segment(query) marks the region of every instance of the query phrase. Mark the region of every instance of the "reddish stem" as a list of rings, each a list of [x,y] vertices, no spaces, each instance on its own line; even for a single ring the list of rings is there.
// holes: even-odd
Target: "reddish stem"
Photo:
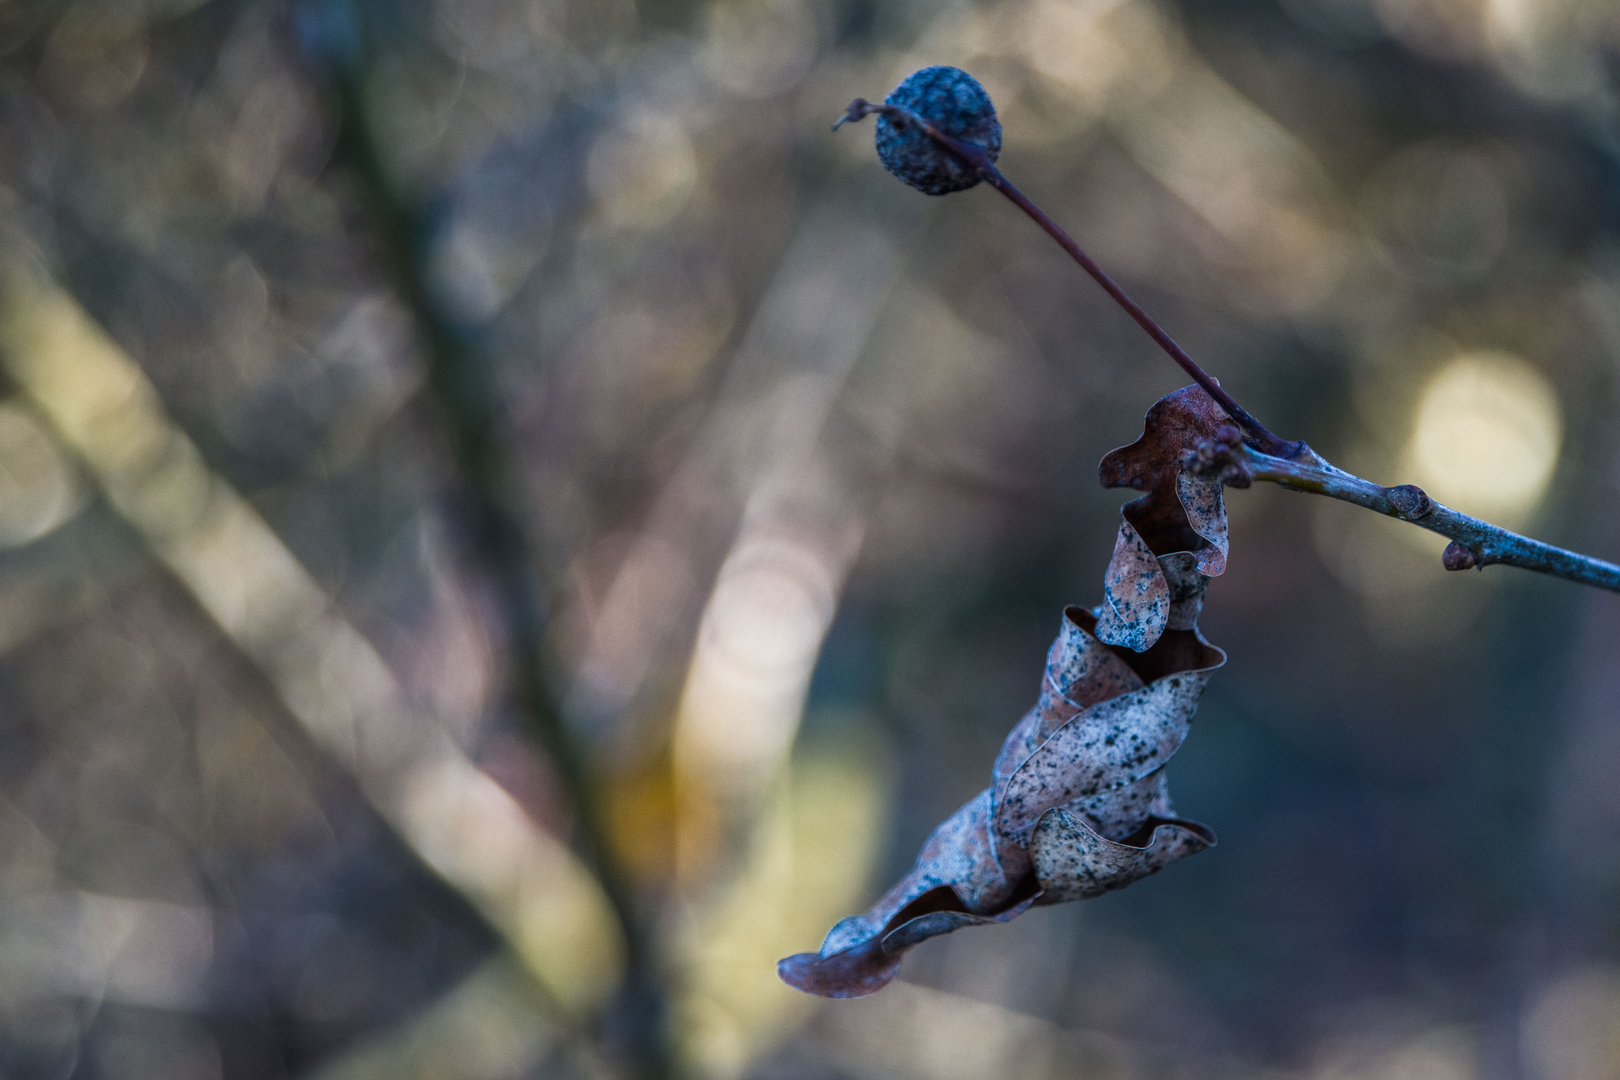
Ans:
[[[1207,371],[1176,343],[1169,333],[1092,260],[1060,226],[1001,174],[981,147],[954,138],[908,110],[889,105],[877,105],[857,97],[834,127],[834,131],[848,121],[856,121],[872,113],[881,113],[893,119],[917,124],[935,142],[981,174],[990,184],[1026,214],[1062,247],[1149,335],[1187,374],[1193,378],[1245,433],[1256,449],[1273,457],[1292,458],[1302,450],[1304,444],[1280,439],[1234,400]]]

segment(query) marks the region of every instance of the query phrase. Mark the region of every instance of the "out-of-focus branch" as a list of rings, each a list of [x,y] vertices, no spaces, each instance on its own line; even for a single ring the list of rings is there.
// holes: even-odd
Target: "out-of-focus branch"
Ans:
[[[623,1033],[626,1054],[640,1074],[650,1077],[668,1076],[673,1070],[664,995],[650,941],[608,845],[585,758],[558,711],[546,671],[546,605],[525,526],[514,505],[522,489],[520,472],[510,453],[495,373],[488,357],[446,313],[429,283],[424,219],[418,206],[393,181],[386,154],[368,120],[362,91],[369,66],[358,4],[330,0],[308,4],[310,53],[326,78],[339,125],[337,159],[355,181],[386,271],[414,316],[423,346],[428,388],[442,418],[454,457],[465,536],[479,572],[489,581],[507,643],[512,702],[526,725],[550,757],[574,817],[577,848],[599,880],[620,923],[627,950],[626,978],[620,994],[619,1013],[607,1025]]]
[[[1245,444],[1234,427],[1184,453],[1184,465],[1196,474],[1217,475],[1230,486],[1246,487],[1256,480],[1275,483],[1286,489],[1328,496],[1413,524],[1450,539],[1441,557],[1447,570],[1461,570],[1495,564],[1515,566],[1620,593],[1620,566],[1541,542],[1459,512],[1432,500],[1422,489],[1410,484],[1384,487],[1336,467],[1306,446],[1291,460],[1265,454]]]
[[[0,233],[0,363],[76,455],[115,508],[237,648],[260,670],[312,741],[350,773],[369,802],[412,851],[496,927],[563,1017],[585,1015],[613,990],[623,946],[600,885],[566,846],[537,826],[495,780],[475,765],[435,720],[414,707],[386,664],[245,498],[206,466],[196,446],[167,415],[154,388],[137,366],[66,293],[20,253],[25,247],[14,234]]]

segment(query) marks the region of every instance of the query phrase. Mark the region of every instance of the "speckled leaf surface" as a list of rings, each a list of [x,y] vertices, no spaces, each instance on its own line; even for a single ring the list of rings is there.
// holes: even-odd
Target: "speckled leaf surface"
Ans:
[[[1113,554],[1105,574],[1105,603],[1099,611],[1098,639],[1140,652],[1151,648],[1172,621],[1177,591],[1183,601],[1195,594],[1201,607],[1202,589],[1172,584],[1173,577],[1185,577],[1182,566],[1167,567],[1164,559],[1186,553],[1203,579],[1223,573],[1230,545],[1220,479],[1187,474],[1181,467],[1181,454],[1230,422],[1204,390],[1196,385],[1178,390],[1156,402],[1145,417],[1144,433],[1136,442],[1110,452],[1099,465],[1099,477],[1104,487],[1129,487],[1146,493],[1122,507],[1122,519]],[[1175,621],[1182,630],[1192,625],[1183,610]]]
[[[1136,834],[1123,841],[1108,840],[1079,818],[1060,808],[1046,812],[1033,830],[1031,849],[1035,875],[1042,888],[1041,903],[1046,904],[1088,899],[1125,886],[1154,873],[1173,862],[1213,846],[1214,834],[1205,826],[1192,822],[1154,816],[1147,819]]]
[[[1046,810],[1122,791],[1159,770],[1179,750],[1211,671],[1225,660],[1224,654],[1211,646],[1207,666],[1169,674],[1134,692],[1105,701],[1079,714],[1047,739],[1013,774],[995,806],[992,831],[1004,861],[1010,863],[1012,851],[1027,851],[1031,829]]]
[[[781,960],[778,973],[788,985],[826,997],[857,997],[877,991],[897,974],[903,952],[930,938],[972,925],[1008,921],[1034,906],[1084,899],[1118,888],[1215,844],[1214,834],[1205,826],[1175,816],[1164,767],[1184,741],[1203,689],[1226,655],[1203,638],[1196,627],[1210,576],[1224,569],[1227,547],[1226,519],[1218,488],[1180,472],[1181,453],[1226,420],[1201,389],[1191,387],[1168,396],[1149,411],[1144,438],[1105,457],[1101,470],[1106,485],[1139,487],[1148,493],[1127,505],[1104,584],[1105,602],[1093,611],[1069,607],[1049,651],[1036,704],[1010,731],[992,768],[991,784],[940,825],[925,843],[912,869],[866,912],[836,924],[818,951]]]
[[[1199,560],[1193,552],[1180,552],[1160,557],[1158,563],[1167,583],[1170,601],[1165,624],[1165,630],[1191,630],[1196,628],[1210,580],[1198,570]]]
[[[992,792],[987,789],[969,801],[935,830],[924,844],[911,872],[904,877],[865,914],[843,920],[830,931],[822,946],[823,955],[831,955],[883,931],[901,911],[929,892],[943,886],[950,886],[962,902],[962,910],[991,910],[1013,892],[996,860],[989,830]]]
[[[1066,611],[1058,635],[1050,648],[1038,703],[1005,740],[993,769],[993,790],[1001,791],[1018,767],[1060,727],[1087,708],[1114,697],[1142,688],[1146,684],[1123,660],[1082,626],[1089,614],[1072,607]]]
[[[1168,585],[1156,557],[1129,521],[1121,521],[1112,558],[1105,573],[1104,586],[1105,604],[1101,607],[1097,634],[1101,641],[1141,652],[1151,647],[1167,624],[1170,603]]]
[[[1210,577],[1218,576],[1224,572],[1229,545],[1223,495],[1224,485],[1218,476],[1197,476],[1182,470],[1176,478],[1176,494],[1192,530],[1208,543],[1196,551],[1198,572]]]

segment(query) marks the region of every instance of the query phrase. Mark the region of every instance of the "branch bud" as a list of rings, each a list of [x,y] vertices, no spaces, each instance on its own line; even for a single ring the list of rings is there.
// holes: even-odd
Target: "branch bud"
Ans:
[[[1442,563],[1445,569],[1449,571],[1466,570],[1480,565],[1479,557],[1470,549],[1458,541],[1452,541],[1447,545],[1442,554]]]
[[[1387,489],[1387,499],[1400,517],[1407,520],[1415,520],[1424,517],[1433,510],[1433,502],[1422,489],[1414,485],[1406,484]]]

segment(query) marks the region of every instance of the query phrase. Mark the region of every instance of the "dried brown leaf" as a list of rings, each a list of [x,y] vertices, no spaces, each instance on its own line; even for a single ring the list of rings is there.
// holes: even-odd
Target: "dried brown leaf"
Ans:
[[[922,941],[969,925],[1009,921],[1034,903],[1033,878],[1026,881],[1025,895],[1015,898],[1013,886],[1000,870],[989,834],[991,792],[986,789],[951,816],[927,839],[912,870],[866,913],[843,920],[831,929],[820,952],[797,954],[778,963],[779,977],[795,988],[827,997],[858,997],[878,990],[894,977],[903,952]]]
[[[895,976],[903,952],[927,938],[972,925],[1010,920],[1035,903],[1046,904],[1117,888],[1214,842],[1205,827],[1174,819],[1161,768],[1182,743],[1208,673],[1225,661],[1224,653],[1203,641],[1195,629],[1167,631],[1155,646],[1140,655],[1105,646],[1089,631],[1095,620],[1089,612],[1070,607],[1049,655],[1039,703],[1008,736],[995,768],[995,783],[967,803],[929,836],[912,870],[866,913],[841,921],[828,935],[819,953],[800,954],[780,962],[779,973],[791,986],[824,996],[851,997],[874,992]],[[1063,810],[1062,826],[1041,827],[1053,810]],[[1149,824],[1146,840],[1133,839]]]
[[[1146,414],[1143,434],[1136,442],[1108,453],[1099,465],[1099,477],[1104,487],[1130,487],[1146,493],[1122,507],[1122,520],[1113,556],[1105,575],[1105,603],[1099,613],[1098,638],[1107,643],[1145,652],[1171,623],[1174,604],[1202,597],[1201,586],[1188,583],[1185,566],[1174,567],[1181,579],[1177,589],[1162,560],[1186,552],[1203,579],[1223,573],[1229,546],[1220,478],[1203,477],[1182,471],[1181,453],[1214,436],[1231,422],[1201,387],[1193,385],[1163,397]],[[1192,625],[1184,611],[1177,620],[1183,628]]]
[[[1126,505],[1105,584],[1106,603],[1091,612],[1069,607],[1050,650],[1037,704],[1010,732],[993,767],[991,783],[932,833],[911,870],[866,913],[843,920],[830,931],[820,951],[788,957],[778,965],[782,980],[800,989],[832,998],[874,993],[895,976],[903,953],[923,940],[968,926],[1010,920],[1031,907],[1092,897],[1143,877],[1216,842],[1209,828],[1174,816],[1163,768],[1184,741],[1203,689],[1226,655],[1202,638],[1197,623],[1209,577],[1224,570],[1228,536],[1220,486],[1181,472],[1181,453],[1227,421],[1197,386],[1162,398],[1149,412],[1143,438],[1106,456],[1100,470],[1106,486],[1135,486],[1148,493]]]
[[[1192,385],[1173,392],[1155,402],[1145,416],[1143,435],[1134,442],[1107,453],[1099,464],[1099,478],[1104,488],[1127,487],[1144,492],[1143,497],[1126,504],[1122,511],[1156,554],[1198,549],[1204,539],[1215,541],[1215,537],[1198,526],[1214,526],[1213,517],[1219,517],[1218,534],[1224,538],[1224,512],[1217,503],[1198,512],[1197,521],[1189,521],[1189,508],[1183,506],[1177,491],[1178,478],[1182,475],[1181,452],[1195,447],[1202,440],[1211,440],[1232,422],[1200,386]],[[1211,576],[1217,576],[1221,558],[1203,568]]]
[[[1031,847],[1036,877],[1042,888],[1041,903],[1046,904],[1088,899],[1123,887],[1160,870],[1168,864],[1215,845],[1214,833],[1199,823],[1170,818],[1150,816],[1133,835],[1119,842],[1107,839],[1062,808],[1044,814],[1033,832]]]
[[[1224,508],[1223,485],[1218,476],[1199,476],[1183,471],[1177,476],[1176,489],[1178,500],[1193,530],[1208,543],[1197,549],[1197,569],[1206,576],[1213,577],[1223,574],[1229,549],[1226,514]]]
[[[1024,868],[1015,864],[1019,852],[1027,859],[1030,832],[1045,811],[1077,803],[1104,831],[1129,834],[1146,815],[1132,813],[1131,787],[1160,769],[1180,747],[1211,671],[1225,661],[1224,654],[1198,639],[1204,648],[1191,661],[1194,666],[1179,667],[1136,691],[1098,703],[1061,727],[1018,767],[995,804],[994,834],[1004,867],[1010,874]],[[1175,638],[1161,639],[1167,647],[1175,647]],[[1196,631],[1171,632],[1196,636]]]
[[[1123,660],[1083,627],[1092,621],[1088,613],[1072,607],[1066,611],[1058,636],[1049,650],[1039,701],[1007,737],[993,767],[993,790],[1001,791],[1018,767],[1060,727],[1082,711],[1101,702],[1141,688],[1144,684],[1140,676]]]
[[[1104,586],[1105,603],[1099,610],[1098,638],[1106,643],[1144,652],[1156,641],[1167,624],[1170,601],[1168,583],[1153,552],[1128,520],[1121,520],[1112,557],[1105,573]]]

